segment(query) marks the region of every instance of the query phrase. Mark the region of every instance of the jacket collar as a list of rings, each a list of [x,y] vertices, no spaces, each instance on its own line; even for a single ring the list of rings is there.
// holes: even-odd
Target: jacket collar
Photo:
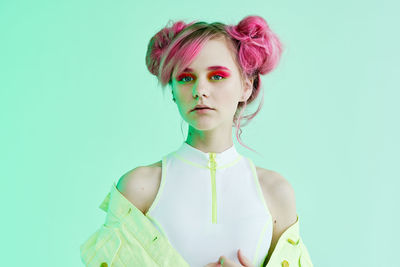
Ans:
[[[188,164],[196,166],[202,168],[209,168],[211,159],[214,158],[216,163],[216,169],[224,168],[232,165],[239,161],[243,157],[238,152],[234,144],[229,148],[221,152],[204,152],[190,145],[186,141],[172,154],[176,157]]]

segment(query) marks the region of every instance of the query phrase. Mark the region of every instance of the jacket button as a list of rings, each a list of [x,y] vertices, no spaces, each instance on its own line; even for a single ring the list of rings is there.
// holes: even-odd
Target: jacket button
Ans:
[[[288,242],[293,245],[297,245],[298,242],[296,242],[289,238],[290,239],[287,239]]]
[[[289,267],[289,265],[288,261],[284,260],[283,262],[282,260],[282,267]]]
[[[109,265],[105,262],[102,262],[100,266],[101,267],[106,267]]]

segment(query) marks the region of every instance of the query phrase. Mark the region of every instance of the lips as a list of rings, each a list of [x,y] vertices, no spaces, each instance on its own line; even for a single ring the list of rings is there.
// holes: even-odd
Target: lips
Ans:
[[[194,112],[198,110],[200,111],[201,110],[214,110],[212,108],[208,108],[202,107],[200,108],[196,108],[191,111],[192,112]]]
[[[198,104],[200,105],[196,105],[191,111],[193,111],[203,109],[208,109],[212,110],[214,109],[208,106],[203,104]]]

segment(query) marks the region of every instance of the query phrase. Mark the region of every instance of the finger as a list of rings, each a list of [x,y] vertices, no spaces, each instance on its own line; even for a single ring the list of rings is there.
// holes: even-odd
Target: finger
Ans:
[[[228,265],[227,264],[227,258],[224,256],[220,256],[220,258],[218,260],[218,264],[217,266],[219,267]]]
[[[240,249],[238,251],[238,258],[241,264],[246,267],[251,267],[253,266],[250,260],[245,257]]]
[[[241,265],[239,265],[233,261],[229,259],[224,256],[221,256],[218,261],[218,267],[238,267]],[[223,261],[223,264],[220,263]]]

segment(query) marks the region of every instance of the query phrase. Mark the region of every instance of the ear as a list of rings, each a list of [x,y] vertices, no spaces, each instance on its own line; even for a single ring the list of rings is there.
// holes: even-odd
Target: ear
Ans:
[[[243,86],[242,96],[241,97],[240,102],[244,102],[248,100],[252,93],[253,85],[254,78],[248,79],[250,78],[246,78],[246,79]]]

